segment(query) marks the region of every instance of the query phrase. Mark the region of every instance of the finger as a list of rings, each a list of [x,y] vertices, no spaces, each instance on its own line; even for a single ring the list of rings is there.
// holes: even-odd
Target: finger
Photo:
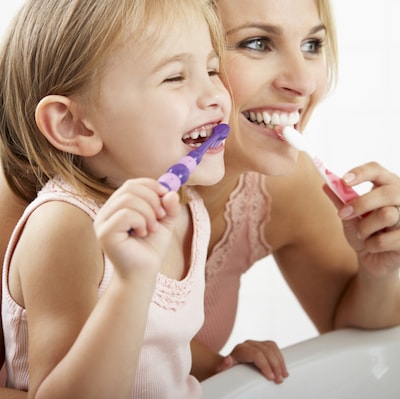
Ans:
[[[372,254],[376,254],[388,252],[392,252],[394,253],[400,251],[400,230],[398,229],[392,231],[384,232],[373,235],[365,241],[365,249],[368,253]]]
[[[160,198],[168,192],[167,189],[153,179],[135,179],[127,181],[110,196],[109,200],[116,201],[117,198],[121,198],[121,201],[126,201],[125,206],[129,207],[129,202],[141,199],[150,205],[156,213],[158,217],[165,217],[165,211],[162,206]],[[123,202],[114,202],[114,204],[119,204],[120,207],[123,206]],[[111,207],[110,210],[112,212]]]
[[[271,341],[260,342],[246,341],[246,343],[238,345],[235,347],[231,354],[238,362],[253,363],[267,379],[272,380],[278,383],[282,382],[284,378],[288,375],[283,356],[275,342]]]
[[[99,218],[97,219],[97,223],[103,223],[117,214],[123,214],[126,219],[121,225],[122,226],[127,224],[134,215],[141,215],[144,220],[146,228],[153,232],[157,229],[158,221],[158,215],[155,211],[155,207],[143,198],[128,194],[124,194],[109,201],[103,206],[103,212],[98,214]],[[139,225],[134,227],[133,223],[128,226],[128,230],[132,228],[138,234],[137,230],[142,223],[136,223]],[[158,200],[160,204],[159,207],[161,207],[161,203],[159,199]]]
[[[230,355],[228,355],[223,358],[221,362],[216,368],[216,372],[218,372],[218,373],[226,370],[239,363]]]
[[[400,207],[394,206],[386,206],[369,213],[368,217],[361,220],[358,226],[358,235],[360,239],[364,240],[378,233],[387,233],[385,232],[396,230],[400,228]]]
[[[379,186],[391,184],[399,184],[400,178],[395,174],[382,167],[379,163],[375,162],[370,162],[354,168],[344,175],[343,179],[348,185],[352,186],[360,184],[366,182],[372,182],[375,186]]]
[[[127,232],[131,227],[135,232],[135,236],[141,237],[145,237],[148,233],[147,221],[142,214],[124,208],[119,210],[111,215],[110,217],[100,222],[96,220],[94,224],[96,235],[101,243],[110,242],[114,243],[117,241],[123,240],[127,238]]]

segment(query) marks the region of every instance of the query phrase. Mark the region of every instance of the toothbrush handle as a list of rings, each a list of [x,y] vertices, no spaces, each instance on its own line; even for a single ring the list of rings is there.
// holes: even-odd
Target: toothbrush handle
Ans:
[[[189,176],[200,162],[203,156],[209,148],[214,148],[217,146],[228,136],[230,129],[229,125],[222,123],[214,127],[213,134],[199,147],[191,151],[177,163],[171,166],[166,173],[157,180],[170,191],[178,191],[181,186],[188,180]]]
[[[328,178],[330,183],[329,187],[340,200],[345,204],[351,200],[359,196],[359,194],[352,188],[344,184],[342,180],[336,175],[327,169],[326,168],[325,173]]]
[[[186,155],[177,163],[173,165],[168,169],[167,173],[163,174],[158,180],[161,184],[165,186],[168,190],[173,191],[178,191],[181,186],[188,180],[190,174],[193,172],[197,165],[196,159],[188,155]]]

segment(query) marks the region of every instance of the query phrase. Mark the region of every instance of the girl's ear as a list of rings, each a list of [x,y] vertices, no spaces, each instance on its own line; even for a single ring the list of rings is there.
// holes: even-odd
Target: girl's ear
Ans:
[[[103,146],[102,140],[81,118],[79,114],[77,105],[74,101],[67,97],[58,95],[50,95],[43,98],[36,107],[35,117],[37,125],[40,131],[53,146],[61,151],[85,157],[93,156],[99,153]]]

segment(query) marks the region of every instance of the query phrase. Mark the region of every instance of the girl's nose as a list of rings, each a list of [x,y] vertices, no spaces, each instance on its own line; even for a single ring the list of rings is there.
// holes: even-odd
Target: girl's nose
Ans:
[[[230,102],[230,98],[229,94],[227,90],[221,81],[217,81],[217,78],[212,78],[209,83],[202,86],[201,92],[198,98],[198,104],[200,108],[219,107],[225,109],[229,106]]]
[[[283,58],[282,59],[280,70],[274,82],[276,88],[290,95],[297,96],[309,96],[316,90],[317,84],[317,77],[314,72],[316,71],[312,66],[312,60],[306,60],[302,53]]]

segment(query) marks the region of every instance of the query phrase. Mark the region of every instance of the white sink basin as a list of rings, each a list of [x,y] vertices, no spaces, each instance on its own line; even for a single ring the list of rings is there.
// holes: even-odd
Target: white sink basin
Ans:
[[[356,398],[371,399],[400,399],[400,327],[395,328],[375,331],[366,331],[346,329],[328,333],[283,349],[283,352],[290,375],[282,384],[278,385],[265,379],[256,369],[251,366],[241,364],[208,379],[202,383],[204,395],[204,399],[278,399],[352,399]]]

